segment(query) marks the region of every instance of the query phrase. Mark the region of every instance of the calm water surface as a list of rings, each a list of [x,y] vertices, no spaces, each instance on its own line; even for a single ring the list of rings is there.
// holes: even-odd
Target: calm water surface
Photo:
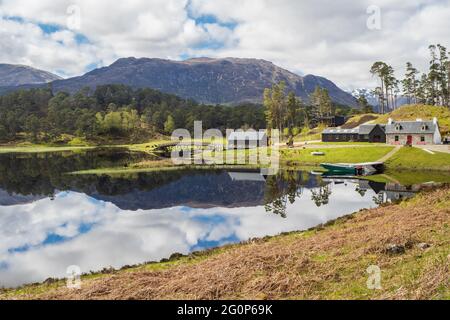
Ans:
[[[257,172],[203,171],[180,171],[134,175],[127,177],[72,176],[64,173],[72,171],[127,162],[141,156],[118,152],[93,151],[79,154],[0,155],[0,287],[11,287],[44,280],[50,277],[57,278],[67,277],[66,269],[72,265],[80,266],[82,272],[97,271],[107,267],[117,268],[170,257],[174,253],[187,253],[204,249],[294,230],[304,230],[363,208],[373,208],[386,201],[411,196],[411,192],[385,184],[329,179],[299,171],[285,171],[276,176],[263,177]]]

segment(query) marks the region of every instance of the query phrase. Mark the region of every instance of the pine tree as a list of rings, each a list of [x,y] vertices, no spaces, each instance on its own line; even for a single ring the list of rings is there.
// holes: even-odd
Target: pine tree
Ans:
[[[385,96],[385,93],[389,91],[386,85],[386,80],[388,72],[388,68],[387,64],[381,61],[376,61],[372,66],[370,71],[373,76],[378,76],[380,80],[381,84],[377,93],[379,94],[380,109],[380,113],[384,114],[389,106],[389,102],[387,98],[387,93]]]
[[[286,86],[284,82],[280,82],[279,84],[274,84],[272,89],[265,89],[264,94],[264,105],[266,109],[265,113],[266,117],[267,127],[269,129],[277,128],[281,134],[286,118],[286,105],[285,86]]]
[[[173,119],[172,115],[168,115],[166,122],[164,124],[164,129],[167,134],[173,134],[171,133],[175,130],[175,126],[174,117]]]
[[[449,81],[447,68],[448,66],[448,62],[447,49],[443,46],[439,44],[438,43],[437,47],[439,51],[439,86],[440,104],[443,105],[448,105],[449,91]]]
[[[429,48],[431,56],[429,71],[428,78],[429,83],[428,84],[428,99],[430,104],[435,105],[438,103],[439,97],[439,88],[441,71],[440,70],[440,66],[438,58],[436,51],[436,45],[430,45]]]
[[[406,67],[406,71],[405,78],[401,81],[403,89],[403,94],[407,97],[408,103],[409,104],[413,103],[417,103],[417,91],[419,83],[419,81],[417,78],[417,74],[419,74],[419,71],[417,69],[413,67],[412,63],[408,62],[407,61]]]

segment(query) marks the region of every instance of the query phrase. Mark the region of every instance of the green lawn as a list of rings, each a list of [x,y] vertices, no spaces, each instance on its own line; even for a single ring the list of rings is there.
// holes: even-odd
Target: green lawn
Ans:
[[[377,182],[389,183],[390,182],[399,183],[403,185],[410,185],[426,183],[430,182],[443,183],[450,183],[450,172],[432,171],[429,170],[419,171],[401,170],[389,169],[383,174],[365,177],[365,179]]]
[[[384,143],[378,143],[360,142],[316,142],[318,143],[314,143],[314,145],[334,145],[338,146],[340,145],[344,146],[349,145],[353,145],[370,146],[370,147],[377,146],[386,146],[386,144]]]
[[[339,163],[349,163],[372,162],[378,160],[388,153],[393,150],[393,147],[387,146],[373,146],[375,147],[353,148],[322,148],[312,149],[290,150],[281,150],[281,160],[287,162],[295,162],[301,164]],[[325,153],[325,156],[314,156],[310,154],[317,151]]]
[[[57,152],[72,151],[76,151],[93,149],[96,147],[88,146],[59,146],[37,145],[25,145],[23,146],[0,146],[0,154],[11,153],[42,153]]]
[[[425,170],[431,170],[450,171],[450,154],[444,153],[435,152],[435,154],[431,154],[423,150],[418,148],[404,147],[391,158],[386,162],[387,167],[391,169]]]

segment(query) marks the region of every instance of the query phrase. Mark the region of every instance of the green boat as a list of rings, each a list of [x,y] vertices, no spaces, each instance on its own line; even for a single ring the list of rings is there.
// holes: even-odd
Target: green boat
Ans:
[[[384,164],[380,162],[372,162],[370,163],[365,163],[349,164],[341,163],[333,164],[327,163],[323,163],[320,165],[331,173],[351,175],[360,176],[365,176],[383,172]]]
[[[350,165],[346,164],[332,164],[324,163],[320,165],[325,169],[329,171],[344,174],[350,174],[354,175],[356,174],[356,170],[355,166]]]

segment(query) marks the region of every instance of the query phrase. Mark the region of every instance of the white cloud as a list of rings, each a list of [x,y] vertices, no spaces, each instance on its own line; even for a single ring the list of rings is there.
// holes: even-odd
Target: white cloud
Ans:
[[[11,16],[24,18],[25,23],[1,20],[0,35],[2,46],[0,57],[2,62],[25,63],[53,71],[64,69],[70,75],[82,73],[87,66],[94,63],[104,66],[123,56],[174,58],[184,55],[224,57],[229,56],[263,58],[299,73],[310,73],[328,77],[344,88],[375,85],[368,71],[374,60],[385,60],[398,70],[398,76],[402,76],[404,64],[410,60],[423,71],[427,69],[428,58],[427,45],[440,42],[450,48],[450,0],[374,0],[308,1],[286,0],[228,0],[132,0],[125,2],[78,0],[51,1],[47,0],[3,0],[0,4],[0,16]],[[50,37],[40,32],[37,23],[67,25],[67,7],[73,4],[78,5],[81,11],[81,28],[79,32],[88,38],[90,43],[80,45],[75,40],[75,33],[70,31]],[[366,11],[371,4],[381,8],[381,30],[369,30],[366,26],[368,15]],[[199,23],[196,18],[213,15],[218,20]],[[207,43],[222,44],[208,47]]]

